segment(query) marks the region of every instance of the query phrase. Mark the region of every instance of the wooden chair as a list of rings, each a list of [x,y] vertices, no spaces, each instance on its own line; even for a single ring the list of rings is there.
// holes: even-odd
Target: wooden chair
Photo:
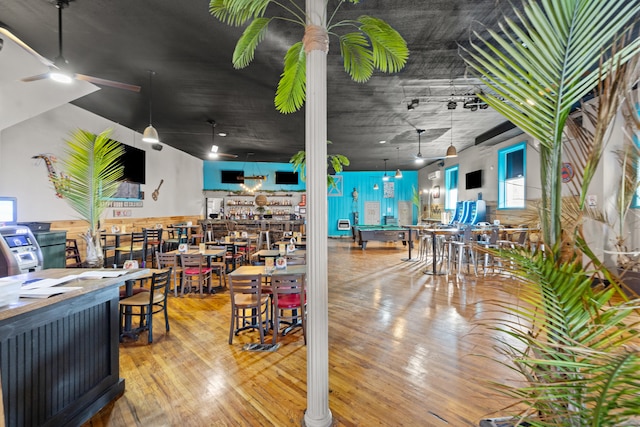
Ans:
[[[166,253],[156,252],[156,264],[158,269],[162,269],[171,268],[172,274],[172,279],[174,294],[177,298],[178,288],[178,277],[180,277],[180,284],[182,277],[182,269],[178,260],[177,254]]]
[[[82,267],[82,263],[80,254],[78,248],[76,239],[66,239],[65,257],[66,259],[66,268],[78,268]]]
[[[167,333],[170,329],[168,315],[167,304],[171,274],[171,268],[163,272],[153,274],[149,292],[140,293],[124,299],[120,301],[120,332],[121,336],[126,332],[134,332],[136,335],[145,330],[148,330],[148,343],[152,343],[153,339],[153,314],[164,312],[165,326]],[[135,316],[140,315],[140,323],[139,327],[132,331],[124,331],[125,316]],[[139,313],[127,313],[127,308],[132,309],[136,307],[139,308]]]
[[[237,335],[240,331],[250,329],[258,329],[260,336],[260,343],[264,343],[265,325],[269,325],[269,295],[262,292],[262,278],[260,274],[252,275],[229,275],[229,284],[231,304],[231,316],[229,340],[229,344],[232,344],[234,335]]]
[[[128,259],[133,260],[134,253],[139,252],[142,254],[142,260],[144,260],[144,253],[146,237],[144,232],[132,232],[130,238],[130,242],[115,248],[116,254],[118,255],[116,262],[121,265],[120,259],[122,254],[128,254]]]
[[[162,239],[163,235],[163,228],[144,228],[143,231],[145,234],[145,245],[144,252],[146,257],[145,260],[145,265],[148,258],[150,258],[153,265],[153,261],[157,252],[162,252],[162,247],[163,243]]]
[[[287,330],[301,325],[305,344],[306,344],[306,300],[305,275],[274,275],[271,282],[273,322],[273,344],[277,343],[277,337],[280,332],[280,323],[283,322],[288,325]]]
[[[201,254],[192,254],[180,253],[182,269],[182,284],[181,295],[184,295],[186,287],[190,290],[194,284],[198,287],[201,297],[203,294],[203,289],[205,284],[208,284],[208,290],[210,293],[211,287],[211,275],[212,269],[207,266],[205,257]]]

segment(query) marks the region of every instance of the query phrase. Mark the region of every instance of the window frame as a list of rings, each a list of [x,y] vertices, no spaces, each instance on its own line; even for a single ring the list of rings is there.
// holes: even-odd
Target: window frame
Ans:
[[[459,164],[458,164],[445,168],[444,175],[444,182],[445,192],[444,190],[445,203],[444,210],[455,211],[458,199],[459,193],[459,186],[460,182],[459,177]],[[456,184],[455,188],[451,187],[450,183],[451,179],[451,175],[455,172],[456,176]],[[456,191],[456,195],[455,200],[451,203],[451,193],[452,189]]]
[[[522,209],[526,208],[526,202],[527,156],[527,141],[523,141],[499,150],[497,154],[498,158],[498,192],[497,209]],[[515,206],[507,205],[506,195],[507,191],[508,178],[506,177],[507,171],[507,156],[517,151],[522,151],[522,167],[523,189],[523,201],[521,206]]]

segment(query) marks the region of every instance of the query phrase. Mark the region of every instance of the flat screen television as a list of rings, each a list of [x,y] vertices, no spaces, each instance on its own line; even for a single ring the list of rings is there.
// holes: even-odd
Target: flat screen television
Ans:
[[[466,184],[465,188],[468,189],[482,188],[482,170],[475,170],[477,171],[470,172],[466,174]]]
[[[0,197],[0,224],[11,225],[15,225],[17,222],[17,198],[13,197]]]
[[[298,185],[299,181],[298,172],[275,171],[275,183],[282,185]]]
[[[221,183],[234,184],[238,184],[244,182],[244,171],[226,170],[221,170]]]
[[[141,149],[123,144],[124,149],[125,151],[120,160],[124,168],[122,180],[141,184],[145,184],[146,168],[146,152]]]

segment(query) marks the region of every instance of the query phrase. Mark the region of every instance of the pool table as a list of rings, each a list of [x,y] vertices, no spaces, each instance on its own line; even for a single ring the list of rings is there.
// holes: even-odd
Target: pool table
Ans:
[[[359,244],[363,250],[366,248],[367,241],[395,242],[400,241],[405,245],[409,242],[412,243],[410,237],[410,230],[396,225],[354,225],[352,228],[353,240]]]

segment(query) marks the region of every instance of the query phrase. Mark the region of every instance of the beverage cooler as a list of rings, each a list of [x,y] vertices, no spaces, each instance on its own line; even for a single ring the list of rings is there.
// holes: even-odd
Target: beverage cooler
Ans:
[[[28,227],[18,225],[16,226],[10,226],[0,227],[0,277],[4,277],[41,270],[43,262],[43,258],[41,250],[34,236]]]

